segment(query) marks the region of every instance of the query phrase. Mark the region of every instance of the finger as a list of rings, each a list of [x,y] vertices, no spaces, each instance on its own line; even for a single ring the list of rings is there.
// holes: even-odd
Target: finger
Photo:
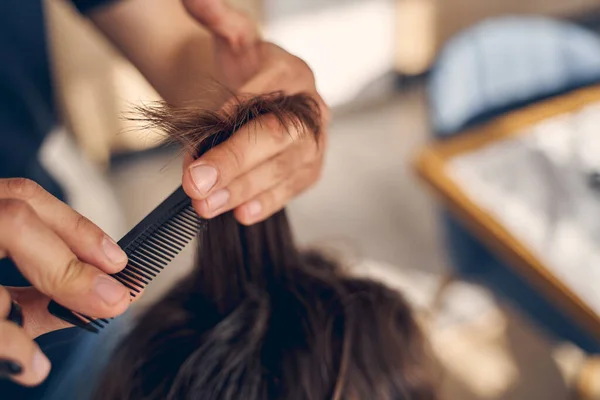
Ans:
[[[43,294],[33,287],[8,287],[6,288],[13,300],[17,301],[21,307],[23,315],[23,327],[28,337],[32,339],[36,338],[46,333],[74,326],[58,318],[49,313],[47,308],[50,301],[49,297]]]
[[[50,370],[51,366],[49,361],[39,348],[26,334],[24,330],[13,323],[0,320],[0,375],[10,378],[16,382],[26,386],[35,386],[42,382],[47,376]]]
[[[292,126],[288,128],[282,126],[278,120],[272,115],[266,115],[254,121],[243,126],[225,142],[211,149],[191,164],[185,172],[183,178],[183,188],[192,199],[198,200],[207,198],[210,194],[225,187],[237,177],[251,170],[265,161],[279,153],[292,144],[301,134],[297,127]]]
[[[23,327],[28,337],[34,339],[44,334],[54,331],[67,328],[74,326],[73,325],[51,314],[48,310],[48,305],[51,299],[33,287],[6,287],[5,289],[10,293],[10,297],[19,304],[22,310],[23,322]],[[139,296],[132,298],[132,302],[135,302]],[[0,310],[2,300],[0,298]]]
[[[42,222],[33,209],[23,201],[3,198],[0,202],[0,248],[5,249],[27,279],[40,291],[64,306],[85,314],[96,317],[113,317],[125,311],[129,303],[129,292],[125,287],[98,269],[79,260],[62,240]]]
[[[238,51],[253,43],[258,39],[259,35],[257,28],[251,19],[242,13],[231,7],[224,0],[183,0],[184,5],[189,14],[206,27],[212,33],[226,40],[234,50]]]
[[[263,192],[279,184],[290,177],[296,171],[304,166],[313,162],[319,155],[316,141],[311,138],[307,138],[298,141],[284,151],[269,159],[250,171],[233,180],[227,187],[216,191],[206,199],[192,202],[199,215],[205,218],[210,218],[232,209],[254,198]]]
[[[81,260],[95,266],[108,273],[115,273],[124,268],[127,262],[127,256],[117,244],[96,225],[53,196],[36,183],[30,180],[22,178],[15,178],[11,179],[0,179],[0,199],[17,199],[25,201],[33,208],[40,219],[62,239],[77,256]]]
[[[318,162],[300,170],[291,177],[273,188],[260,194],[253,199],[235,209],[234,214],[236,218],[241,224],[250,225],[264,220],[283,208],[288,201],[312,185],[318,179],[321,168]]]
[[[0,286],[0,320],[3,320],[7,318],[10,312],[12,299],[10,293],[2,286]]]

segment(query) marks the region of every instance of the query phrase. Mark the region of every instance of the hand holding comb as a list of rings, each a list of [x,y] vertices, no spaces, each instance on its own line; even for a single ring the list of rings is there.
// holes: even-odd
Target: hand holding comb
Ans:
[[[136,297],[183,249],[206,225],[206,221],[200,218],[193,209],[190,198],[186,195],[182,187],[179,187],[157,207],[123,237],[118,243],[128,256],[128,264],[123,270],[111,276],[128,288],[132,298]],[[97,319],[70,310],[51,300],[48,306],[49,313],[65,321],[82,328],[90,332],[97,333],[109,323],[108,319]]]

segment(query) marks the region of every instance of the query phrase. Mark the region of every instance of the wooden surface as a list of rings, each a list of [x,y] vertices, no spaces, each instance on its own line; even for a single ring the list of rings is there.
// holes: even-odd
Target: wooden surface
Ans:
[[[427,182],[444,203],[476,236],[509,265],[514,268],[553,303],[567,313],[584,329],[600,341],[600,317],[570,288],[563,283],[547,268],[522,244],[496,220],[475,204],[445,172],[445,167],[448,160],[459,154],[473,151],[497,140],[519,134],[525,127],[535,124],[555,115],[574,111],[592,102],[600,101],[600,86],[584,89],[555,98],[503,116],[486,125],[451,139],[434,143],[424,149],[416,159],[415,168],[420,177]]]

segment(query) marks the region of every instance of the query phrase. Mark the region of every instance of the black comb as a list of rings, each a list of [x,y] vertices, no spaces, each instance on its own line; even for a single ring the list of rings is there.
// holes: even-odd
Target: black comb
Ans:
[[[132,297],[136,297],[164,267],[168,265],[197,234],[202,229],[206,227],[206,221],[200,218],[195,212],[188,197],[181,186],[167,198],[121,239],[118,243],[128,256],[128,264],[121,272],[110,275],[128,288]],[[50,313],[63,320],[91,332],[97,333],[110,322],[106,319],[96,319],[70,310],[51,300],[48,309]]]

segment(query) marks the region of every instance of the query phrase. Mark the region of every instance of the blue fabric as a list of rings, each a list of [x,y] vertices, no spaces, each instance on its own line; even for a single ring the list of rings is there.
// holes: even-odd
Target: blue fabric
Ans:
[[[48,55],[44,12],[41,0],[1,0],[0,5],[0,177],[31,177],[31,169],[37,161],[37,153],[45,137],[57,122],[56,111]],[[89,1],[77,0],[77,4],[83,10],[90,10],[92,6],[98,6],[99,0]]]
[[[41,399],[46,400],[60,400],[69,399],[86,400],[92,398],[102,373],[110,364],[110,357],[115,347],[127,332],[133,314],[129,311],[123,315],[111,321],[109,325],[98,334],[93,334],[77,329],[77,339],[73,341],[72,349],[68,357],[64,357],[62,368],[47,383]]]
[[[508,17],[488,21],[466,31],[450,41],[442,52],[432,72],[428,89],[432,122],[437,138],[452,137],[475,123],[483,122],[508,110],[600,80],[600,38],[590,32],[569,24],[541,18],[525,17]],[[483,283],[499,296],[515,305],[540,326],[557,339],[572,341],[587,352],[600,353],[600,344],[520,276],[498,259],[462,226],[460,222],[444,211],[442,215],[445,239],[453,265],[464,278]]]
[[[470,120],[479,115],[515,104],[520,104],[588,82],[600,79],[600,42],[596,35],[574,25],[542,18],[524,17],[509,17],[487,21],[458,35],[445,46],[432,72],[429,88],[432,110],[432,121],[438,136],[452,135],[463,128]]]
[[[30,0],[2,0],[0,4],[0,75],[0,178],[19,176],[25,176],[37,157],[37,152],[45,136],[52,128],[56,122],[55,110],[48,58],[42,2]]]
[[[46,381],[40,386],[33,388],[22,387],[7,381],[0,381],[0,399],[27,399],[60,400],[70,399],[85,400],[91,398],[101,374],[109,364],[112,351],[124,334],[128,332],[127,328],[130,326],[131,314],[129,311],[123,315],[111,321],[98,335],[78,328],[71,328],[53,332],[39,337],[36,341],[52,363],[52,371]]]

